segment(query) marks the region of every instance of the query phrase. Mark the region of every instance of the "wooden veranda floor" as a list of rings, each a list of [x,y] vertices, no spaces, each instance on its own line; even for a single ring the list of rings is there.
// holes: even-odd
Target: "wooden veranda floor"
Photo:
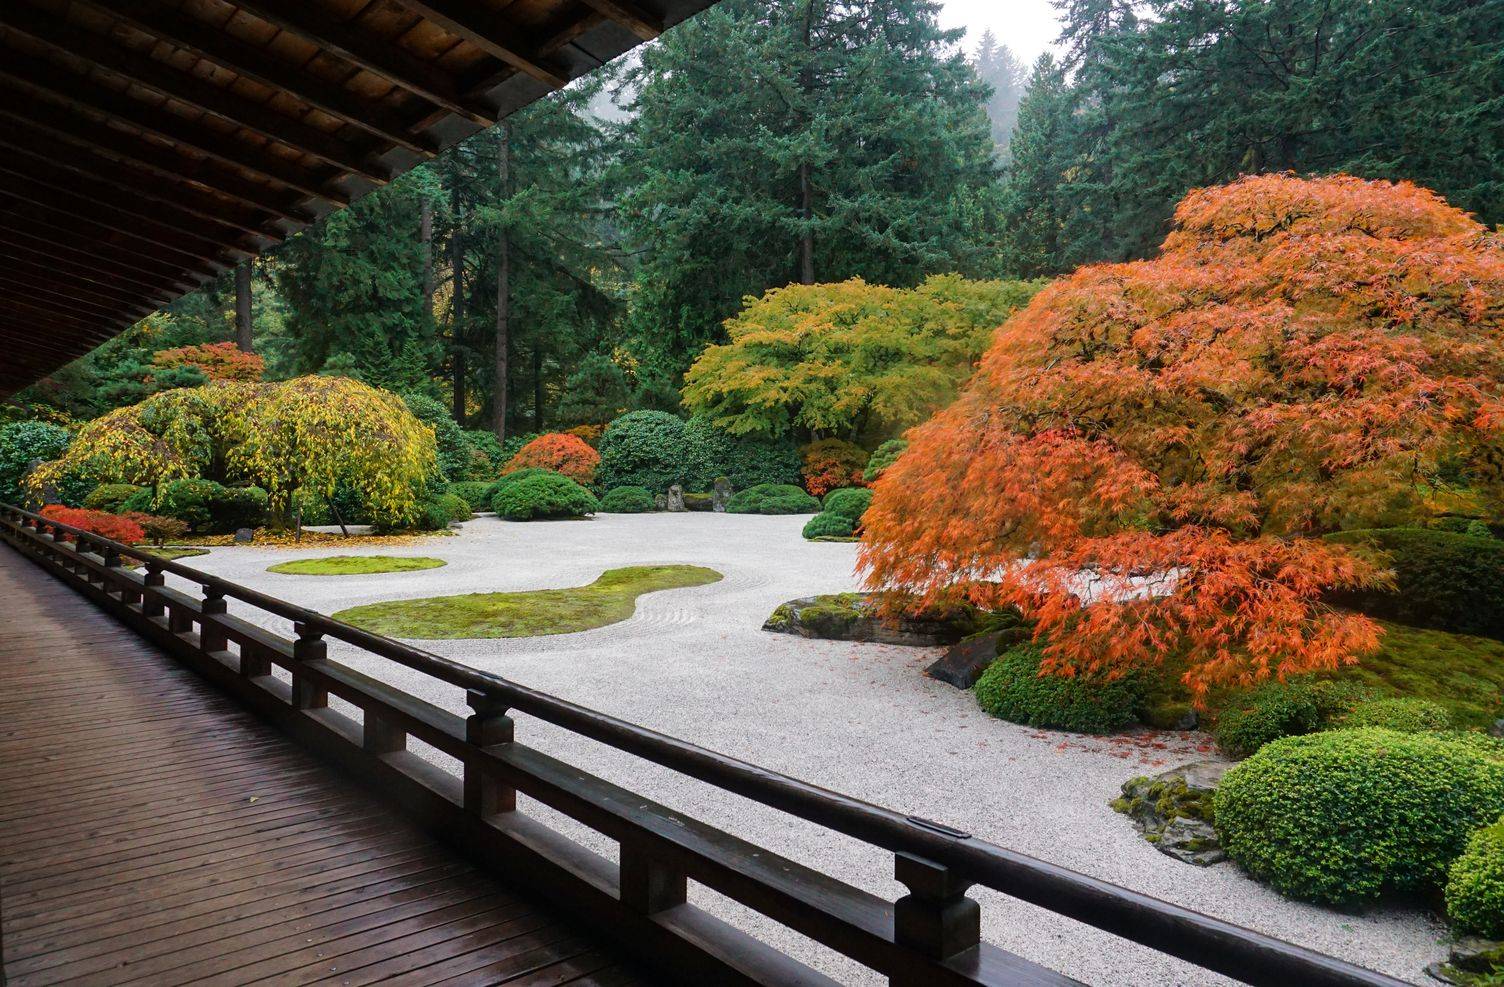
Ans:
[[[559,916],[515,895],[425,835],[6,546],[0,547],[0,981],[14,987],[31,984],[328,983],[615,985],[641,982],[616,954]]]

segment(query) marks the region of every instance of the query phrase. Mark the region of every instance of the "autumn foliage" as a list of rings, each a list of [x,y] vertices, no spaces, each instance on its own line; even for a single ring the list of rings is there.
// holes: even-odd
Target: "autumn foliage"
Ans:
[[[264,370],[264,359],[259,355],[242,351],[232,342],[222,342],[179,347],[159,351],[153,355],[153,364],[160,367],[172,367],[191,366],[201,370],[210,381],[254,382],[261,380]]]
[[[813,442],[801,449],[802,471],[805,488],[815,497],[822,497],[829,491],[844,487],[860,487],[865,485],[863,475],[869,456],[866,451],[852,443],[832,438]]]
[[[521,448],[503,468],[503,475],[527,468],[541,468],[560,473],[580,484],[587,485],[592,482],[600,462],[600,454],[579,436],[566,433],[547,433],[529,442]]]
[[[73,508],[55,504],[43,507],[40,513],[43,517],[119,542],[133,544],[141,542],[145,537],[144,529],[132,519],[102,511]]]
[[[1385,577],[1374,564],[1315,537],[1334,530],[1416,522],[1442,502],[1498,505],[1504,402],[1504,241],[1421,187],[1341,177],[1309,181],[1275,174],[1187,195],[1158,259],[1087,267],[1050,287],[1000,329],[977,374],[956,403],[910,435],[913,445],[878,481],[860,559],[871,585],[937,599],[963,595],[984,606],[1018,605],[1037,620],[1048,672],[1103,675],[1171,661],[1194,691],[1339,666],[1375,648],[1381,631],[1372,620],[1323,605],[1326,590],[1372,586]]]

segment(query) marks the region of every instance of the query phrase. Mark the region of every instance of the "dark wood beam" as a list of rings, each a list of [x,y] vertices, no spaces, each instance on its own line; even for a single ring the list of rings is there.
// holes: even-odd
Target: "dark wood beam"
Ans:
[[[103,87],[43,59],[9,50],[0,61],[0,77],[29,89],[45,92],[68,103],[137,129],[309,196],[336,205],[347,205],[351,197],[328,186],[332,176],[311,171],[218,130]]]
[[[506,17],[477,3],[452,0],[394,0],[398,5],[431,21],[450,33],[462,38],[514,69],[531,77],[552,89],[562,88],[569,80],[566,74],[547,65],[543,57],[528,50],[531,46],[521,41],[522,31]]]
[[[360,151],[336,136],[221,87],[64,20],[53,13],[43,13],[19,0],[0,5],[0,25],[64,53],[84,59],[97,67],[167,97],[309,155],[335,167],[361,175],[381,185],[391,179],[391,169],[379,163],[369,151]]]
[[[38,268],[66,277],[72,281],[91,286],[92,290],[103,291],[136,299],[159,308],[169,303],[175,295],[168,291],[119,279],[77,261],[58,256],[42,257],[31,250],[7,241],[0,235],[0,260],[7,266],[19,269],[31,267]],[[45,260],[45,266],[37,264],[37,260]]]
[[[181,210],[170,203],[141,198],[112,184],[89,177],[85,174],[51,165],[44,156],[31,157],[31,149],[13,147],[0,134],[0,147],[5,147],[14,152],[0,157],[0,170],[22,177],[99,206],[113,209],[216,245],[227,245],[246,251],[254,251],[254,245],[247,243],[248,235],[239,228]]]
[[[212,265],[223,264],[227,252],[245,258],[254,256],[255,250],[241,243],[238,234],[226,241],[207,238],[195,233],[183,233],[138,213],[121,210],[70,190],[61,190],[30,179],[10,167],[6,159],[0,159],[0,176],[6,176],[0,195],[8,195],[38,207],[62,213],[140,241],[144,245],[184,257],[190,263],[197,261]]]
[[[398,46],[374,37],[359,29],[327,15],[315,6],[296,0],[235,0],[236,5],[251,14],[283,30],[318,45],[326,51],[417,95],[450,112],[486,126],[496,123],[495,110],[465,96],[448,73],[401,50]]]
[[[661,35],[664,29],[661,19],[650,14],[628,0],[583,0],[584,3],[610,20],[619,24],[631,31],[644,41],[651,41]]]
[[[304,207],[302,198],[281,192],[225,169],[216,162],[187,156],[141,138],[35,101],[13,95],[11,99],[0,98],[0,115],[77,143],[90,151],[100,151],[121,157],[175,183],[192,183],[247,206],[264,211],[278,218],[301,225],[311,223],[316,217]]]
[[[40,304],[24,296],[11,296],[6,299],[6,307],[16,314],[29,320],[34,318],[45,320],[48,324],[70,328],[76,332],[81,331],[90,333],[99,331],[100,321],[92,320]]]
[[[247,43],[200,20],[174,11],[153,0],[74,0],[109,15],[137,31],[182,48],[222,68],[276,90],[284,91],[311,107],[419,155],[430,157],[438,152],[438,144],[432,138],[412,133],[412,122],[400,118],[380,104],[363,99],[351,91],[277,59],[272,53]]]
[[[210,278],[230,268],[227,261],[206,250],[202,256],[177,247],[167,246],[140,234],[125,232],[98,220],[79,215],[56,204],[63,201],[60,196],[53,196],[53,202],[34,202],[11,189],[12,182],[2,182],[0,186],[0,206],[6,213],[0,220],[0,224],[14,225],[16,220],[24,218],[47,224],[53,235],[88,243],[91,247],[115,249],[132,264],[167,271],[201,274]],[[33,188],[30,195],[41,199],[38,190]]]
[[[0,275],[25,284],[36,284],[121,310],[141,310],[144,315],[156,310],[164,304],[159,300],[147,297],[144,292],[131,293],[117,285],[106,285],[84,280],[59,269],[36,264],[9,254],[6,248],[0,247]]]
[[[8,297],[24,297],[44,300],[58,310],[84,315],[92,319],[112,321],[122,317],[142,318],[151,313],[152,309],[130,310],[105,304],[72,292],[58,289],[46,283],[17,278],[0,269],[0,294]]]
[[[38,259],[68,261],[85,268],[96,270],[99,274],[143,288],[160,292],[169,297],[195,290],[207,279],[191,280],[178,270],[165,275],[158,271],[143,271],[138,266],[119,261],[114,256],[86,246],[66,245],[57,241],[58,231],[42,223],[34,223],[21,218],[0,216],[0,242]]]
[[[585,33],[608,20],[602,15],[593,11],[574,18],[545,38],[537,47],[537,56],[544,58],[551,57]],[[515,70],[505,66],[498,68],[489,62],[478,72],[472,71],[463,85],[464,92],[472,99],[481,99],[498,86],[516,75]]]
[[[16,340],[20,345],[16,348],[20,354],[29,355],[33,365],[41,362],[37,354],[47,354],[57,359],[53,367],[60,366],[80,357],[104,342],[125,326],[105,326],[96,334],[82,336],[75,329],[45,318],[32,318],[16,313],[0,316],[0,329],[4,329],[6,338]],[[7,358],[7,363],[15,362],[15,356]]]

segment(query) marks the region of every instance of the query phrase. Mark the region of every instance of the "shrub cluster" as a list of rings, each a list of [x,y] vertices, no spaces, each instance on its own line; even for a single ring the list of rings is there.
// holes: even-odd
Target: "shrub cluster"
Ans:
[[[84,498],[82,506],[87,509],[103,511],[111,513],[121,513],[127,510],[125,504],[144,490],[150,496],[148,488],[132,484],[120,483],[104,483],[96,487]]]
[[[601,507],[592,493],[569,478],[559,474],[541,470],[509,483],[501,484],[493,497],[492,507],[499,516],[509,520],[522,521],[542,519],[582,517],[596,513]]]
[[[459,481],[450,483],[444,487],[444,492],[453,494],[461,498],[475,510],[482,510],[489,509],[489,498],[487,494],[491,487],[490,483],[483,481]]]
[[[819,513],[821,505],[818,499],[796,486],[783,484],[760,484],[734,494],[727,505],[728,513],[751,514],[769,514],[782,515]]]
[[[268,507],[268,494],[259,488],[231,488],[210,480],[200,479],[181,479],[162,484],[154,496],[145,487],[121,503],[126,510],[159,515],[184,521],[194,533],[230,533],[240,528],[254,528],[265,524]]]
[[[1242,758],[1251,755],[1268,743],[1283,737],[1315,733],[1337,724],[1361,703],[1376,698],[1376,693],[1368,687],[1342,682],[1306,679],[1292,679],[1284,682],[1268,682],[1235,698],[1219,712],[1215,732],[1217,744],[1229,757]]]
[[[683,481],[689,489],[709,490],[718,477],[725,477],[736,491],[766,483],[795,484],[801,480],[801,460],[797,446],[788,438],[771,439],[754,436],[736,436],[714,425],[708,416],[695,416],[684,427],[686,466]]]
[[[466,500],[454,493],[445,492],[427,494],[418,500],[416,506],[416,515],[406,527],[413,530],[426,531],[439,531],[447,529],[451,523],[469,520],[472,513],[471,507]],[[381,531],[392,530],[383,525],[377,528]]]
[[[594,481],[601,457],[597,451],[582,438],[567,433],[547,433],[534,439],[519,449],[502,470],[503,474],[509,474],[525,468],[536,467],[559,473],[582,485],[587,485]]]
[[[823,511],[845,518],[855,527],[859,527],[863,515],[871,504],[873,492],[866,488],[839,488],[826,494],[823,501]]]
[[[1461,853],[1471,831],[1504,813],[1504,746],[1470,735],[1414,733],[1369,729],[1333,731],[1273,741],[1226,774],[1215,795],[1216,828],[1225,851],[1253,876],[1294,897],[1332,904],[1370,900],[1387,891],[1429,891],[1441,885],[1449,863]]]
[[[134,512],[126,512],[120,516],[138,525],[142,529],[145,539],[155,545],[160,546],[167,542],[180,540],[188,534],[188,524],[178,519]]]
[[[1450,866],[1445,891],[1447,915],[1458,932],[1494,939],[1504,939],[1504,816],[1498,821],[1473,833],[1462,853]]]
[[[842,515],[827,511],[812,517],[803,528],[802,535],[805,539],[814,540],[823,538],[838,539],[846,539],[853,536],[854,526],[850,519]]]
[[[105,538],[128,544],[135,544],[144,540],[145,534],[140,525],[127,517],[105,512],[53,504],[43,507],[39,513],[45,517]],[[66,536],[65,541],[72,537]]]
[[[1111,680],[1040,674],[1042,651],[1035,645],[1022,643],[1003,653],[980,677],[973,688],[978,702],[983,710],[1002,719],[1031,726],[1087,733],[1112,733],[1135,723],[1135,711],[1141,700],[1142,689],[1134,677],[1126,676]]]
[[[817,497],[837,488],[859,486],[863,483],[863,473],[869,459],[867,452],[853,443],[838,439],[823,439],[805,446],[802,451],[802,472],[807,490]]]
[[[868,484],[874,483],[897,459],[908,447],[908,442],[904,439],[890,439],[878,446],[869,459],[863,471],[863,481]]]
[[[67,429],[55,424],[38,421],[18,421],[0,427],[0,501],[21,505],[29,499],[22,483],[34,462],[53,460],[62,455],[69,445],[70,435]]]
[[[684,420],[662,411],[638,411],[621,416],[610,423],[602,435],[599,445],[600,462],[597,478],[607,489],[618,486],[637,486],[658,492],[685,480],[688,452]]]
[[[1359,703],[1338,722],[1340,727],[1353,729],[1371,727],[1383,728],[1403,732],[1445,731],[1453,727],[1452,715],[1445,707],[1433,701],[1416,697],[1393,696],[1374,699]]]
[[[1339,532],[1327,536],[1328,540],[1382,553],[1395,575],[1395,590],[1354,592],[1333,595],[1333,602],[1372,615],[1419,627],[1504,639],[1504,541],[1490,537],[1416,528],[1395,528]]]
[[[644,488],[636,486],[620,486],[607,491],[600,501],[601,510],[606,513],[644,513],[654,511],[656,507],[654,495]]]

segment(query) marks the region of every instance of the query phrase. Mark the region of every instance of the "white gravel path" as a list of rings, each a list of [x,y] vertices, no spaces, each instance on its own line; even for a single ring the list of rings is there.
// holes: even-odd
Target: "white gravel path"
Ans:
[[[186,563],[326,613],[368,602],[454,593],[566,587],[588,583],[607,568],[629,564],[682,563],[711,566],[727,577],[718,584],[643,596],[629,621],[579,634],[527,639],[423,642],[428,649],[605,712],[854,796],[965,829],[995,843],[1422,984],[1424,964],[1444,955],[1445,929],[1434,916],[1401,907],[1346,914],[1283,900],[1226,863],[1202,870],[1159,854],[1106,804],[1126,778],[1208,756],[1209,740],[1200,733],[1175,733],[1104,739],[1024,728],[984,716],[970,695],[920,675],[934,650],[807,640],[761,632],[760,624],[777,604],[797,596],[854,589],[855,545],[805,542],[798,535],[806,518],[692,514],[604,515],[590,522],[507,523],[487,516],[466,523],[457,537],[427,539],[397,548],[303,549],[222,548]],[[518,739],[877,894],[897,897],[890,856],[522,716]],[[979,891],[987,940],[1090,983],[1106,986],[1224,983],[1156,953],[988,891]],[[270,574],[265,567],[288,558],[329,554],[426,555],[447,560],[441,569],[370,576],[316,577]],[[847,982],[875,982],[865,970],[700,888],[694,899]],[[335,643],[330,652],[409,691],[463,713],[459,691]],[[607,854],[612,844],[570,823],[570,832]],[[558,819],[535,802],[523,808]]]

